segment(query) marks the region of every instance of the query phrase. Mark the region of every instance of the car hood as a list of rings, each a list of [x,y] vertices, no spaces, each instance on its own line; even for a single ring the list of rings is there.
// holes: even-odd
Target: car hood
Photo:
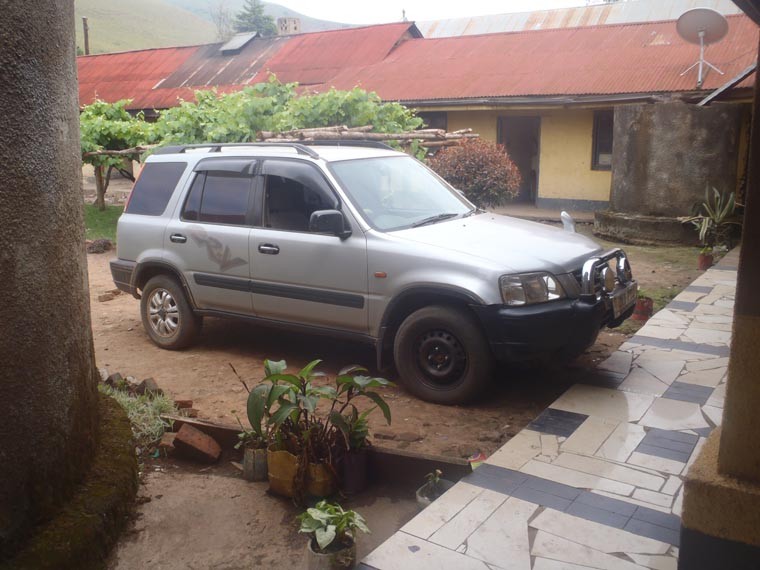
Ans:
[[[548,225],[490,213],[482,213],[459,219],[449,220],[416,228],[410,228],[392,233],[398,238],[451,251],[455,251],[484,259],[510,272],[545,271],[556,273],[570,272],[580,268],[589,257],[602,251],[601,246],[585,236]]]

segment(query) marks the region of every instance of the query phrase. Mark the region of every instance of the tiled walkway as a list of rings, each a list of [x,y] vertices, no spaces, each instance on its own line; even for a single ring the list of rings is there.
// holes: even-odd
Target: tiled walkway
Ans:
[[[676,570],[678,553],[682,478],[711,430],[721,421],[731,329],[738,251],[734,251],[683,291],[605,362],[565,393],[527,427],[476,469],[364,559],[363,567],[382,569],[577,570],[592,568],[607,570]]]

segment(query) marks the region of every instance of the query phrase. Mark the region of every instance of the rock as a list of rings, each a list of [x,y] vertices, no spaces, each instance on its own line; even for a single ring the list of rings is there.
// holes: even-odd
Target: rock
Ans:
[[[113,388],[117,388],[119,385],[123,384],[124,380],[120,373],[117,372],[110,375],[105,379],[105,383]]]
[[[221,454],[221,448],[217,442],[210,436],[193,427],[188,424],[184,424],[177,433],[173,443],[175,449],[177,454],[189,459],[206,463],[215,463],[219,458]]]
[[[163,391],[159,387],[153,378],[145,378],[137,387],[136,392],[141,395],[148,394],[162,395]]]
[[[128,390],[133,393],[136,393],[138,388],[141,383],[134,377],[133,376],[129,376],[125,379],[126,381]]]
[[[162,437],[157,447],[167,453],[173,452],[175,448],[174,443],[177,434],[172,432],[165,432]]]
[[[115,296],[118,296],[122,294],[123,292],[119,289],[116,288],[109,291],[111,293]]]
[[[104,367],[100,367],[102,368],[98,368],[98,370],[101,380],[101,382],[106,382],[106,381],[109,376],[108,369]]]
[[[482,432],[478,435],[477,440],[483,442],[491,442],[500,443],[503,437],[501,432],[497,431]]]
[[[114,295],[112,293],[108,292],[107,293],[99,294],[97,298],[98,302],[105,302],[110,301],[114,299]]]
[[[175,399],[174,402],[177,408],[180,409],[189,409],[193,407],[193,400],[185,399]]]
[[[397,434],[396,438],[400,441],[407,442],[414,442],[422,440],[423,436],[421,434],[414,432],[402,432]]]
[[[107,239],[98,239],[91,242],[87,243],[86,248],[87,253],[104,253],[113,249],[113,242]]]
[[[384,430],[376,430],[373,434],[376,439],[391,440],[396,440],[396,434],[392,432]]]

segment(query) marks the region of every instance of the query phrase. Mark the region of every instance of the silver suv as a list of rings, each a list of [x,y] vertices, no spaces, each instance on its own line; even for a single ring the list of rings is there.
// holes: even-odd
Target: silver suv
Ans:
[[[116,286],[140,299],[143,326],[153,342],[165,349],[180,349],[194,342],[205,317],[232,317],[309,332],[361,340],[376,347],[378,369],[394,361],[403,385],[422,399],[445,404],[463,403],[476,397],[491,377],[494,359],[572,358],[594,343],[601,326],[615,327],[631,314],[637,291],[626,256],[620,248],[605,253],[594,241],[570,231],[481,211],[418,160],[379,144],[308,144],[189,145],[163,148],[148,158],[118,224],[118,259],[110,264]]]

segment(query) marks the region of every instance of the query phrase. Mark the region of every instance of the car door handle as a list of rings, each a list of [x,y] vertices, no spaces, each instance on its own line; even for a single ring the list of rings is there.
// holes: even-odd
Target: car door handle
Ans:
[[[273,255],[277,255],[280,250],[277,245],[265,243],[258,246],[258,251],[264,254]]]
[[[176,243],[186,243],[187,239],[187,237],[186,236],[181,234],[175,233],[170,236],[170,241]]]

